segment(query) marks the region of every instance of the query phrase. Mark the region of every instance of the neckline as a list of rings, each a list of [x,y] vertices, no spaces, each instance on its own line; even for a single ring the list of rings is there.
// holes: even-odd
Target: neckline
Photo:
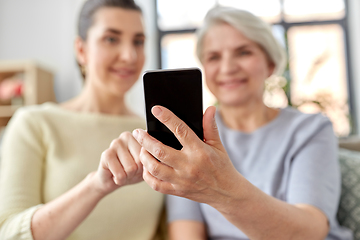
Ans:
[[[98,118],[117,119],[139,120],[141,120],[143,119],[139,116],[135,116],[117,115],[109,114],[97,112],[79,112],[66,109],[61,107],[58,103],[51,102],[47,102],[43,104],[45,105],[43,106],[49,107],[54,110],[62,113],[79,117],[80,116]]]
[[[225,124],[220,114],[219,110],[217,110],[215,116],[217,124],[223,129],[228,132],[233,132],[237,134],[240,134],[249,136],[259,134],[257,133],[262,132],[264,131],[275,124],[281,119],[283,114],[284,114],[284,110],[288,108],[288,107],[284,108],[279,108],[279,112],[277,116],[269,122],[253,131],[249,133],[244,132],[239,130],[230,128],[227,126]]]

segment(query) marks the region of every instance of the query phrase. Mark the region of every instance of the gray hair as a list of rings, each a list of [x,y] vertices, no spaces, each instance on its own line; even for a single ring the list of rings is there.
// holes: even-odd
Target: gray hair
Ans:
[[[215,7],[208,12],[204,20],[203,26],[197,30],[198,39],[196,52],[199,59],[201,61],[203,46],[203,40],[207,32],[215,25],[221,23],[226,23],[238,30],[248,38],[254,42],[260,45],[268,56],[270,60],[275,66],[274,75],[281,75],[285,69],[286,63],[286,54],[284,49],[275,38],[272,33],[270,26],[258,17],[247,11],[226,7]]]

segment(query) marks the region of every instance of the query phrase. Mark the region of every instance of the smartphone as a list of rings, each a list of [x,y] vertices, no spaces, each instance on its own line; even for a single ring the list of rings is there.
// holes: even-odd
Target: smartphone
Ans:
[[[160,141],[164,144],[178,150],[182,150],[182,146],[173,133],[163,124],[152,115],[151,110],[153,106],[158,105],[165,107],[172,111],[175,115],[185,122],[203,142],[203,130],[202,123],[203,113],[202,90],[202,75],[200,69],[196,68],[189,68],[187,69],[174,69],[164,70],[146,71],[143,76],[147,130],[149,134]]]

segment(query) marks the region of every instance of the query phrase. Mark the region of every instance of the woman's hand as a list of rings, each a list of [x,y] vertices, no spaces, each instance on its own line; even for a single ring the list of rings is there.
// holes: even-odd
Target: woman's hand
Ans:
[[[139,144],[134,138],[130,132],[124,132],[116,139],[112,141],[109,148],[102,153],[100,163],[97,171],[94,176],[96,181],[95,185],[97,189],[101,193],[105,195],[109,193],[122,186],[133,184],[137,183],[142,181],[143,167],[140,161],[139,156],[141,148]]]
[[[31,227],[34,239],[65,239],[76,229],[93,210],[99,201],[106,195],[118,188],[122,186],[139,182],[143,180],[142,175],[143,167],[139,159],[139,156],[141,147],[130,132],[123,132],[117,139],[113,140],[109,148],[102,153],[100,163],[97,171],[89,174],[85,179],[65,193],[41,207],[35,212],[31,223]]]
[[[232,187],[239,187],[239,182],[237,178],[242,176],[236,170],[232,164],[221,142],[214,117],[216,111],[215,107],[209,107],[206,111],[203,118],[204,138],[204,142],[200,140],[194,132],[182,121],[178,118],[170,111],[164,107],[156,106],[152,110],[153,115],[173,132],[183,147],[180,151],[174,149],[163,144],[142,130],[136,130],[132,133],[142,147],[140,155],[140,159],[144,167],[143,178],[153,189],[162,193],[185,197],[196,201],[210,204],[218,202],[223,202],[232,198],[227,194],[233,192]],[[161,162],[157,161],[158,158]]]

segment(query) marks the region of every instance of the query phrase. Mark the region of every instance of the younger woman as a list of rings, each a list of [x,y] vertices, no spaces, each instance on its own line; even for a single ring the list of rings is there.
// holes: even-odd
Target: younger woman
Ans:
[[[75,43],[77,58],[85,73],[85,86],[80,95],[62,104],[47,103],[39,106],[26,107],[18,111],[9,123],[3,140],[1,162],[0,211],[0,239],[52,239],[86,240],[113,239],[153,239],[155,234],[163,201],[162,194],[155,192],[142,181],[142,165],[138,157],[141,147],[130,133],[120,133],[144,126],[144,121],[138,117],[125,105],[124,96],[137,80],[144,64],[144,45],[145,37],[141,9],[131,0],[88,0],[83,6],[79,21],[79,35]],[[111,143],[110,148],[103,152]]]

